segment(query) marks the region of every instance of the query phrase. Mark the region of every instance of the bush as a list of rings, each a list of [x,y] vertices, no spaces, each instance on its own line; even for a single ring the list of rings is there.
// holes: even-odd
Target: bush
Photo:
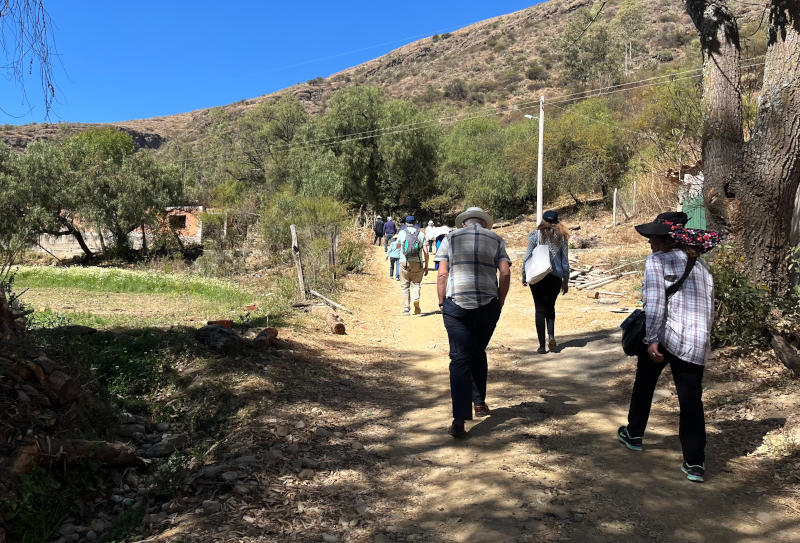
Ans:
[[[719,249],[714,258],[711,266],[715,287],[716,316],[712,336],[712,343],[716,346],[736,345],[741,346],[752,345],[765,346],[765,338],[763,334],[763,328],[771,309],[771,304],[765,289],[752,285],[745,276],[743,266],[745,259],[733,247],[727,246]]]
[[[670,50],[662,50],[657,54],[658,59],[662,62],[668,62],[673,60],[674,58],[673,52]]]
[[[527,79],[534,81],[547,81],[550,76],[548,71],[537,61],[533,61],[526,70],[525,75]]]
[[[467,95],[467,90],[463,80],[459,79],[454,79],[445,86],[444,91],[444,96],[452,100],[460,101],[466,99]]]

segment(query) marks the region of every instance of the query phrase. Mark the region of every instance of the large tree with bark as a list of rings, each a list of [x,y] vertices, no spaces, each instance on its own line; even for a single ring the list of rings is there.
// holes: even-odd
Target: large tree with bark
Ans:
[[[790,286],[789,272],[784,259],[789,246],[794,201],[800,182],[800,0],[770,0],[765,6],[768,42],[756,121],[749,140],[745,141],[742,116],[741,45],[736,14],[725,0],[684,0],[685,7],[699,33],[703,56],[703,133],[702,152],[705,177],[705,195],[712,227],[736,237],[748,257],[750,278],[780,293]]]

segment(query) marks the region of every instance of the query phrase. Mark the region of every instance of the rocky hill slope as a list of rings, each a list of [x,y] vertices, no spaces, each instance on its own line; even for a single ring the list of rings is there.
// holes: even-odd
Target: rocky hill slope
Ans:
[[[451,33],[437,35],[408,44],[378,58],[327,77],[319,77],[274,93],[222,106],[234,113],[240,113],[266,100],[289,93],[297,97],[312,114],[323,110],[331,93],[351,85],[378,85],[390,96],[411,99],[422,104],[448,103],[459,109],[478,106],[512,107],[520,103],[535,102],[539,95],[557,96],[569,90],[560,76],[561,56],[558,44],[561,32],[578,9],[600,5],[596,0],[550,0],[520,11],[479,22]],[[644,3],[646,28],[642,47],[633,53],[631,79],[637,79],[636,73],[650,73],[670,62],[679,62],[685,57],[688,43],[695,39],[696,33],[679,0],[653,0]],[[139,147],[154,148],[177,136],[191,140],[191,133],[201,135],[210,123],[208,109],[161,117],[112,123],[130,132]],[[93,125],[60,123],[17,126],[7,125],[0,130],[0,138],[15,149],[22,149],[32,141],[51,138]],[[741,23],[751,23],[763,15],[761,3],[734,0]],[[623,0],[607,0],[602,17],[609,19],[615,14]],[[538,66],[538,73],[530,73],[531,65]]]

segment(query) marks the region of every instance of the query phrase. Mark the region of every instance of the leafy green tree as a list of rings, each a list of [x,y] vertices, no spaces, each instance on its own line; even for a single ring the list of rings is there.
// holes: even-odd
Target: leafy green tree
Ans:
[[[381,185],[380,174],[383,169],[383,160],[379,147],[381,122],[383,115],[383,95],[381,90],[376,87],[354,86],[337,92],[331,97],[328,109],[317,124],[317,129],[311,136],[314,145],[329,148],[339,160],[339,167],[332,173],[341,177],[342,197],[347,203],[354,204],[367,203],[377,207],[381,202]]]
[[[12,154],[6,145],[0,143],[0,281],[4,281],[18,254],[35,242],[42,219],[41,209],[35,203],[37,194],[33,191],[33,184],[29,183],[21,174],[19,155]]]
[[[433,123],[410,102],[403,100],[394,100],[385,104],[381,123],[384,131],[380,137],[378,146],[383,166],[380,178],[381,204],[390,209],[400,207],[411,210],[418,209],[421,202],[433,194],[433,181],[436,175],[438,152],[441,134],[437,123]],[[406,126],[410,129],[391,129],[399,126]]]
[[[623,130],[610,109],[602,100],[590,99],[571,106],[566,112],[557,119],[548,138],[548,152],[546,158],[547,177],[556,180],[559,192],[569,194],[576,202],[580,202],[580,195],[600,191],[605,198],[609,195],[610,189],[618,185],[627,168],[628,162],[634,152],[627,133]]]
[[[182,177],[175,166],[161,166],[149,152],[134,153],[130,135],[111,129],[86,130],[66,143],[67,158],[73,169],[77,190],[75,214],[84,222],[94,225],[99,231],[108,231],[112,234],[115,250],[124,257],[129,251],[128,234],[135,229],[156,226],[168,206],[178,204],[182,195]]]
[[[520,211],[522,204],[517,195],[517,188],[513,177],[505,161],[505,153],[507,145],[507,134],[498,121],[486,118],[475,118],[459,122],[444,139],[441,148],[442,157],[440,174],[436,184],[438,191],[449,198],[451,207],[460,206],[481,206],[500,216]]]
[[[244,174],[239,177],[249,180],[250,184],[270,192],[285,184],[291,180],[293,163],[290,157],[291,148],[303,135],[302,129],[309,119],[307,112],[300,102],[292,96],[287,95],[274,102],[263,102],[248,112],[238,121],[238,134],[237,149],[240,155]]]
[[[35,218],[35,229],[37,234],[44,233],[57,236],[73,235],[83,251],[89,256],[93,256],[76,224],[76,214],[80,193],[62,147],[46,142],[35,142],[28,146],[25,152],[16,156],[16,181],[3,191],[25,196],[30,206],[29,211],[36,210],[35,214],[26,216]]]
[[[562,33],[559,42],[559,48],[562,53],[562,74],[568,84],[578,87],[585,86],[597,81],[604,85],[610,85],[619,81],[621,77],[624,51],[620,43],[615,37],[614,27],[599,19],[600,14],[587,8],[578,9]]]
[[[702,87],[700,83],[690,80],[681,80],[665,85],[656,86],[644,91],[643,100],[645,106],[636,120],[636,127],[647,134],[659,157],[677,166],[697,162],[701,159],[703,123],[701,102],[702,96]]]
[[[626,71],[630,69],[633,57],[644,45],[641,40],[647,27],[645,19],[645,14],[644,7],[639,0],[624,0],[618,9],[611,23],[616,32],[616,39],[620,42],[624,44],[624,64]]]

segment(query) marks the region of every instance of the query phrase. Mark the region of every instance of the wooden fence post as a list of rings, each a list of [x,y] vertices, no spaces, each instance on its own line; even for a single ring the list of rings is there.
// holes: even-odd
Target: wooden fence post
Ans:
[[[339,226],[335,226],[334,230],[331,233],[330,239],[329,258],[329,265],[333,271],[333,275],[334,281],[336,278],[336,270],[338,259],[338,247],[340,232]]]
[[[614,189],[613,198],[613,217],[612,222],[613,220],[613,226],[617,226],[617,188]]]
[[[636,210],[637,190],[637,183],[638,182],[634,181],[633,188],[633,194],[632,211],[632,215],[636,216]]]
[[[298,239],[295,224],[290,225],[290,230],[292,238],[292,251],[296,266],[298,275],[298,279],[301,292],[301,299],[306,301],[306,290],[302,263]]]

